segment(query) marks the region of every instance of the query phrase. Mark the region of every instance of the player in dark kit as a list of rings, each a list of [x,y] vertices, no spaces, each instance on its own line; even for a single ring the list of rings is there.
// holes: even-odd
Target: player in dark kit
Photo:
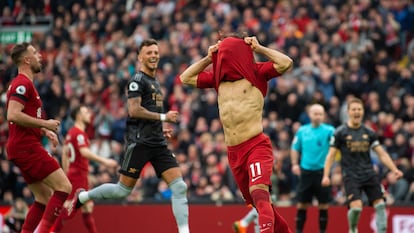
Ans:
[[[58,146],[58,139],[56,133],[61,122],[53,119],[45,120],[42,108],[42,102],[38,93],[33,84],[34,74],[41,72],[41,56],[37,50],[31,45],[27,43],[15,45],[10,53],[13,61],[18,67],[18,75],[14,78],[9,87],[7,93],[7,119],[9,123],[9,136],[6,147],[9,160],[13,162],[20,170],[29,188],[34,193],[35,201],[31,206],[22,228],[22,233],[32,233],[39,224],[38,233],[48,233],[53,225],[55,220],[60,213],[64,202],[71,191],[72,187],[68,179],[55,159],[42,147],[41,140],[43,134],[51,141],[53,146]]]
[[[128,84],[128,114],[126,134],[127,147],[120,172],[120,181],[116,184],[104,184],[87,192],[80,192],[77,199],[71,204],[77,207],[89,200],[116,199],[125,198],[130,194],[138,179],[142,169],[147,162],[150,162],[154,168],[158,176],[162,178],[168,185],[172,192],[172,208],[178,227],[179,233],[189,233],[188,217],[187,186],[182,177],[181,171],[172,152],[167,147],[167,140],[171,135],[171,130],[163,129],[162,121],[174,123],[177,122],[178,112],[174,111],[169,111],[165,114],[163,113],[163,97],[160,85],[158,81],[155,77],[159,59],[159,50],[157,42],[153,38],[142,42],[139,51],[138,58],[141,64],[140,71],[132,78]],[[70,206],[69,213],[74,212]]]
[[[354,98],[348,102],[348,107],[347,107],[349,119],[347,123],[337,128],[330,142],[331,146],[326,159],[322,184],[327,187],[330,183],[329,173],[338,149],[341,153],[341,164],[346,194],[349,204],[348,216],[349,232],[354,233],[358,232],[357,226],[363,206],[361,198],[362,191],[364,191],[368,198],[370,203],[374,206],[376,213],[376,220],[377,232],[381,233],[385,233],[387,228],[387,219],[384,199],[378,176],[373,168],[370,156],[371,149],[377,153],[378,157],[385,166],[398,178],[402,177],[402,173],[395,165],[388,154],[380,144],[376,135],[373,131],[362,124],[363,117],[364,113],[363,104],[360,99]]]
[[[286,233],[290,231],[285,220],[274,209],[271,203],[270,194],[271,183],[270,178],[272,173],[274,157],[270,140],[263,132],[262,120],[264,101],[268,87],[267,82],[285,72],[292,66],[292,59],[280,52],[260,45],[255,37],[246,37],[240,38],[231,36],[214,45],[209,47],[208,55],[186,69],[179,77],[184,84],[201,88],[215,88],[218,94],[218,102],[220,117],[223,127],[228,153],[229,164],[238,186],[247,204],[254,205],[259,215],[260,232],[265,233]],[[265,62],[255,62],[253,51],[268,57],[269,61]],[[211,63],[213,71],[204,71]]]

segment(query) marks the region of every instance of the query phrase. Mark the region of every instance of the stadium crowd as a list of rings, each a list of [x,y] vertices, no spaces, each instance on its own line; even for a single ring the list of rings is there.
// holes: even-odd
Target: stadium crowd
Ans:
[[[328,113],[326,121],[336,127],[345,121],[347,99],[353,96],[363,99],[366,108],[365,121],[379,136],[381,141],[405,175],[403,179],[395,180],[379,163],[374,153],[372,159],[387,192],[387,204],[414,205],[414,26],[414,2],[409,0],[392,1],[388,0],[304,0],[284,1],[262,0],[175,0],[72,0],[58,1],[9,0],[1,2],[1,27],[25,24],[36,24],[36,17],[26,23],[22,20],[25,16],[52,15],[54,20],[52,28],[45,33],[34,33],[32,43],[40,49],[44,62],[44,71],[37,75],[36,86],[43,101],[47,117],[61,120],[60,139],[64,137],[72,122],[69,116],[70,109],[83,102],[94,110],[94,119],[88,130],[93,150],[102,156],[122,160],[126,114],[125,86],[129,78],[138,70],[137,49],[143,39],[154,38],[159,42],[161,56],[157,75],[165,94],[164,108],[180,111],[180,124],[168,124],[175,130],[170,146],[180,165],[189,188],[189,202],[243,202],[229,170],[224,139],[217,106],[217,96],[215,90],[196,90],[181,85],[178,76],[186,67],[204,56],[209,46],[217,42],[220,32],[242,31],[256,36],[263,45],[286,52],[294,61],[294,68],[282,76],[271,81],[266,99],[263,124],[266,134],[270,136],[277,162],[274,166],[273,197],[280,205],[292,205],[295,201],[295,189],[298,178],[291,173],[290,150],[292,138],[299,126],[309,122],[307,106],[312,103],[321,103]],[[11,45],[0,44],[0,149],[0,201],[11,204],[16,198],[23,198],[29,205],[34,200],[16,167],[6,160],[5,147],[8,127],[5,117],[5,95],[9,81],[18,73],[9,56]],[[152,167],[148,166],[143,171],[134,191],[128,198],[128,202],[167,201],[172,194],[167,185],[156,176]],[[107,182],[117,182],[118,169],[110,169],[91,163],[90,168],[90,187]],[[345,200],[339,163],[332,170],[332,191],[334,204],[343,204]],[[45,139],[44,145],[56,159],[60,159],[61,147],[52,148]]]

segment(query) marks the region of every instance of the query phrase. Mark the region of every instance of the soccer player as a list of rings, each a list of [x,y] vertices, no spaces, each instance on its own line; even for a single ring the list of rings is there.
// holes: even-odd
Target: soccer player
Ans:
[[[261,233],[290,232],[286,222],[273,208],[270,198],[271,177],[274,158],[270,139],[263,133],[262,118],[264,102],[268,87],[267,81],[282,74],[292,66],[292,59],[280,52],[261,45],[255,37],[240,37],[230,36],[218,43],[209,47],[208,55],[190,66],[180,75],[181,83],[200,88],[215,88],[218,93],[218,102],[220,117],[223,126],[228,153],[229,164],[236,181],[246,203],[254,205],[258,212],[260,229]],[[271,61],[263,62],[255,62],[253,52],[266,56]],[[212,63],[213,71],[204,71]]]
[[[381,145],[375,133],[362,123],[364,114],[363,102],[359,98],[354,98],[349,101],[347,106],[348,120],[345,124],[337,128],[330,142],[330,148],[326,159],[322,184],[327,187],[330,183],[329,175],[337,150],[341,151],[341,165],[346,195],[349,203],[349,209],[347,214],[350,233],[358,233],[357,226],[363,206],[362,197],[362,191],[364,191],[368,198],[370,204],[374,206],[376,214],[376,223],[378,233],[385,233],[387,228],[387,219],[384,198],[380,183],[378,176],[374,170],[371,162],[370,153],[371,149],[376,152],[381,162],[399,179],[403,174],[395,165],[388,154]]]
[[[325,233],[328,220],[328,204],[330,200],[330,188],[321,185],[325,160],[328,152],[330,139],[334,132],[334,127],[323,123],[325,112],[323,106],[319,104],[312,104],[309,108],[310,123],[300,127],[296,133],[291,146],[291,154],[292,172],[300,177],[297,189],[297,198],[298,202],[297,206],[296,227],[296,233],[302,233],[306,221],[307,213],[307,207],[312,204],[313,197],[317,197],[319,208],[319,221],[320,233]]]
[[[142,169],[147,162],[150,162],[154,168],[158,176],[162,178],[168,185],[172,192],[172,207],[178,228],[180,233],[189,233],[188,216],[187,185],[183,180],[180,168],[173,154],[167,147],[167,138],[171,137],[171,129],[163,129],[163,122],[177,123],[178,111],[169,111],[163,114],[163,96],[160,84],[156,78],[156,73],[159,60],[159,48],[157,43],[154,39],[143,40],[139,48],[138,60],[141,64],[140,71],[132,77],[127,86],[128,98],[127,104],[128,110],[128,114],[126,136],[127,145],[125,155],[120,172],[120,181],[116,184],[104,184],[87,192],[81,191],[69,208],[70,216],[72,212],[72,206],[78,207],[90,200],[117,199],[121,199],[125,198],[130,194],[138,179]]]
[[[92,114],[89,108],[84,105],[80,105],[74,108],[71,113],[71,117],[74,121],[73,127],[69,129],[66,137],[62,155],[62,168],[67,175],[73,187],[72,192],[69,196],[68,200],[72,199],[76,190],[80,188],[87,190],[89,189],[88,181],[89,165],[90,160],[103,164],[109,167],[117,167],[117,161],[102,157],[92,152],[89,148],[89,138],[85,131],[86,127],[91,121]],[[82,213],[83,221],[89,233],[97,233],[97,231],[94,219],[92,215],[93,207],[93,202],[91,201],[82,206]],[[67,213],[64,210],[56,221],[54,232],[60,232],[66,219],[68,218]],[[65,205],[67,206],[69,201],[66,201]]]
[[[41,139],[44,134],[51,142],[53,146],[57,146],[59,142],[55,132],[59,129],[60,122],[53,119],[45,120],[42,108],[42,102],[33,82],[36,74],[42,71],[41,56],[36,48],[28,43],[22,43],[14,46],[11,51],[11,58],[18,68],[18,74],[12,81],[7,91],[7,117],[9,129],[9,136],[6,147],[9,160],[13,162],[20,170],[23,177],[29,188],[33,193],[35,201],[31,206],[22,228],[22,233],[32,233],[38,227],[38,233],[48,233],[55,220],[60,213],[64,202],[67,198],[72,188],[70,182],[57,162],[42,146]]]

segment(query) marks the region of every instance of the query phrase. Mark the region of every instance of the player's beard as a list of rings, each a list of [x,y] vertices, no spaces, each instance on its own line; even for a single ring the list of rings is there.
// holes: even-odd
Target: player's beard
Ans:
[[[38,73],[41,72],[42,68],[40,63],[36,63],[38,64],[31,64],[30,69],[31,67],[31,71],[34,73]]]

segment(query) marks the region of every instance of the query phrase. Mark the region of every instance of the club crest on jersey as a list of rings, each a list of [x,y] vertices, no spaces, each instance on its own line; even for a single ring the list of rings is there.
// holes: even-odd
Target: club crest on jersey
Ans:
[[[138,83],[134,82],[131,82],[128,87],[129,91],[137,91],[139,87]]]
[[[21,85],[19,85],[16,89],[16,93],[22,95],[24,95],[26,93],[26,89],[25,86]]]
[[[368,139],[369,138],[368,134],[363,134],[362,137],[364,139]]]
[[[346,138],[346,140],[352,140],[352,135],[347,135]]]

